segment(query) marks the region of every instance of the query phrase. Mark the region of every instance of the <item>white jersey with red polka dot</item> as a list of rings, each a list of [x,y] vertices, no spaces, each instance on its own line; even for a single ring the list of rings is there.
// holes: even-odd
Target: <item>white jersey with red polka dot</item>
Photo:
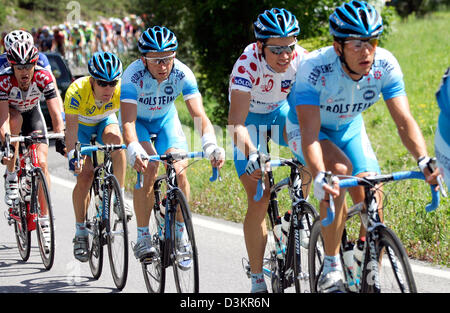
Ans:
[[[293,54],[293,58],[287,71],[283,73],[277,73],[268,65],[264,57],[258,52],[257,43],[252,43],[246,47],[244,51],[235,64],[230,79],[229,91],[234,90],[246,91],[251,93],[251,99],[249,112],[263,114],[273,112],[285,102],[295,82],[296,73],[298,66],[304,55],[308,53],[305,49],[297,45]]]

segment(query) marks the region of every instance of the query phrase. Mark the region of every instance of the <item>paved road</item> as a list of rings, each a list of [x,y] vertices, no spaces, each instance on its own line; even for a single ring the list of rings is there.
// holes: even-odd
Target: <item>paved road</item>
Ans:
[[[0,293],[19,292],[32,292],[61,293],[82,292],[111,293],[116,291],[109,269],[108,258],[106,257],[103,273],[99,280],[93,280],[87,263],[80,263],[73,258],[72,239],[74,235],[74,219],[71,196],[74,180],[73,176],[65,169],[65,159],[55,154],[53,146],[50,150],[49,162],[51,166],[50,170],[52,177],[52,191],[51,195],[54,207],[56,234],[56,248],[55,263],[51,271],[45,271],[41,262],[37,244],[35,231],[32,235],[32,247],[31,256],[27,263],[22,262],[18,253],[13,232],[13,228],[8,226],[3,214],[5,207],[3,203],[4,192],[3,179],[0,188]],[[242,224],[234,223],[202,216],[194,215],[194,223],[199,253],[200,275],[200,293],[247,293],[250,288],[250,283],[242,268],[242,257],[246,256],[242,228]],[[450,292],[450,269],[437,268],[421,262],[412,262],[415,278],[420,292]],[[147,292],[142,275],[140,265],[133,256],[130,248],[128,281],[122,293],[136,293]],[[172,271],[170,267],[167,273],[166,292],[175,292]],[[130,241],[136,241],[136,223],[134,218],[129,222]]]

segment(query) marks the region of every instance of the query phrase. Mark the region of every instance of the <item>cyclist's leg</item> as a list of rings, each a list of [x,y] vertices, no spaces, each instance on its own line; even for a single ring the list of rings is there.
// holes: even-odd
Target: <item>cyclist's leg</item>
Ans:
[[[250,267],[252,282],[252,292],[263,292],[268,290],[264,280],[264,276],[262,272],[264,253],[267,240],[267,229],[265,220],[269,199],[269,186],[267,176],[266,177],[266,188],[262,198],[257,203],[254,199],[257,187],[257,182],[250,178],[245,172],[246,165],[248,160],[238,147],[234,146],[234,161],[236,170],[242,184],[246,192],[248,206],[244,222],[244,236]],[[253,144],[258,147],[258,141],[261,140],[260,152],[267,153],[266,141],[268,126],[273,120],[269,122],[265,120],[266,114],[255,114],[249,113],[246,122],[246,126]]]
[[[11,205],[19,200],[18,177],[15,166],[17,156],[18,152],[19,143],[13,143],[14,151],[12,159],[8,161],[4,161],[7,168],[5,174],[5,201],[7,205]],[[10,129],[11,135],[17,135],[20,133],[23,123],[23,118],[21,113],[14,109],[10,108],[9,111],[9,119]]]
[[[363,177],[370,175],[381,173],[376,156],[371,146],[371,144],[366,132],[363,120],[360,119],[353,122],[346,132],[345,141],[342,139],[340,145],[345,153],[351,161],[353,167],[352,176]],[[363,187],[353,187],[348,190],[354,204],[362,202],[365,198],[364,189]],[[377,192],[377,201],[379,205],[379,211],[380,217],[383,221],[381,194],[382,188],[379,186],[379,192]],[[359,238],[364,239],[366,231],[361,223]]]

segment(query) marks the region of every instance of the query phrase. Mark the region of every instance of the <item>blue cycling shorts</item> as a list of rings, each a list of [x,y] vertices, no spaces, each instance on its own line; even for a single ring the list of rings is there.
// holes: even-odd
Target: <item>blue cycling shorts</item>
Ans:
[[[359,117],[355,118],[352,122],[345,126],[341,129],[336,131],[321,127],[319,134],[319,140],[329,140],[342,150],[352,163],[353,169],[352,175],[356,175],[363,172],[370,172],[381,173],[379,165],[375,154],[373,150],[365,128],[364,122],[360,114]],[[288,117],[288,121],[286,127],[290,149],[299,160],[304,163],[304,157],[301,148],[301,136],[299,128],[298,121],[295,110],[291,110]]]
[[[79,123],[78,130],[78,139],[82,145],[86,145],[90,144],[91,135],[94,133],[98,134],[96,140],[99,144],[103,145],[102,137],[104,130],[108,125],[113,124],[119,124],[116,114],[112,114],[94,126],[90,126],[84,125]],[[87,155],[91,157],[91,153]]]
[[[245,125],[249,133],[252,143],[259,149],[257,150],[263,153],[267,153],[267,134],[270,130],[271,139],[279,145],[288,146],[283,137],[283,131],[286,124],[286,120],[289,110],[288,102],[286,102],[276,110],[270,113],[262,114],[253,113],[249,112],[245,122]],[[244,154],[235,144],[233,154],[235,167],[239,177],[245,173],[245,169],[248,161]]]
[[[158,119],[151,120],[141,119],[138,118],[135,123],[136,127],[136,131],[139,142],[150,142],[150,136],[155,133],[157,136],[155,143],[155,147],[158,154],[164,154],[170,148],[174,148],[186,151],[189,151],[188,144],[179,119],[175,105],[166,115]]]

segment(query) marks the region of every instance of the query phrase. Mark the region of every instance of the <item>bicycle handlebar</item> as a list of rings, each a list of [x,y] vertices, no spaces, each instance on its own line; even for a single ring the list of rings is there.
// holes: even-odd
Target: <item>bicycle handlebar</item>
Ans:
[[[16,142],[36,141],[40,139],[50,139],[48,140],[57,139],[61,139],[65,138],[65,134],[64,133],[60,133],[42,134],[39,132],[33,132],[29,135],[25,136],[18,136],[10,137],[12,136],[8,133],[5,134],[4,150],[0,152],[0,158],[2,158],[6,156],[9,157],[12,153],[11,154],[10,144]]]
[[[264,176],[264,171],[263,166],[261,166],[262,176],[262,178],[258,180],[257,185],[257,189],[253,199],[257,202],[262,198],[265,188],[265,184],[263,184]],[[281,160],[277,159],[279,160],[271,160],[267,162],[270,163],[270,167],[276,167],[283,166],[284,164]]]
[[[414,171],[402,171],[400,172],[395,172],[391,174],[383,175],[369,176],[362,178],[350,178],[344,179],[339,181],[340,188],[344,188],[360,186],[371,186],[383,182],[404,180],[411,179],[420,179],[425,180],[425,176],[422,172]],[[425,206],[426,212],[430,212],[435,210],[439,207],[440,197],[439,191],[435,191],[436,185],[431,185],[430,188],[432,196],[432,201]],[[335,214],[335,210],[334,203],[332,197],[330,197],[330,205],[327,209],[327,217],[322,220],[322,225],[326,227],[332,223],[334,219]]]
[[[163,161],[171,159],[174,160],[179,160],[195,158],[204,158],[204,152],[175,152],[167,154],[159,155],[148,155],[142,160],[154,161],[152,162],[159,161]],[[218,179],[221,180],[219,169],[213,166],[212,171],[212,175],[209,179],[210,182],[214,182]],[[137,172],[137,181],[135,187],[136,189],[140,189],[143,184],[143,175],[141,175],[141,172]]]

